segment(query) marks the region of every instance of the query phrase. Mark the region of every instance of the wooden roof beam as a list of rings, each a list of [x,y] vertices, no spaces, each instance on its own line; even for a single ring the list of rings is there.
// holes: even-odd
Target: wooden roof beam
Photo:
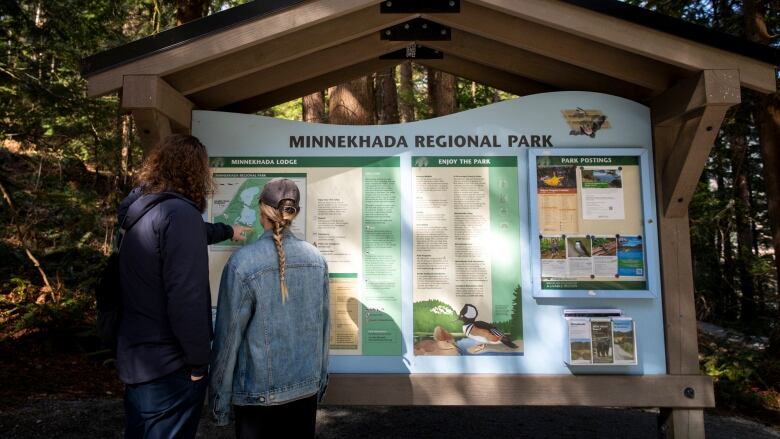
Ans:
[[[673,146],[664,152],[663,158],[655,163],[662,167],[660,199],[665,217],[678,218],[687,215],[688,207],[705,164],[724,117],[730,107],[740,102],[740,89],[739,72],[735,70],[710,70],[702,72],[696,79],[682,82],[654,100],[651,107],[655,128],[670,128],[677,131]]]
[[[219,108],[217,110],[242,113],[251,113],[280,104],[329,87],[382,70],[390,68],[398,64],[400,60],[371,59],[313,78],[300,82],[257,96]]]
[[[559,1],[543,0],[525,0],[521,2],[514,0],[468,0],[473,3],[518,17],[541,25],[564,30],[569,33],[650,58],[694,72],[710,69],[739,70],[741,83],[746,87],[765,93],[776,92],[775,66],[767,63],[706,45],[604,14],[597,13],[577,6]]]
[[[584,90],[616,95],[635,100],[643,100],[651,96],[652,91],[632,84],[530,52],[496,41],[458,30],[452,30],[451,41],[427,41],[425,45],[446,53],[456,53],[463,58],[520,76],[551,85],[562,90]]]
[[[705,106],[712,105],[721,105],[730,106],[740,102],[740,88],[734,86],[735,81],[739,85],[739,72],[727,70],[708,70],[689,78],[681,81],[664,93],[654,98],[651,103],[651,113],[654,125],[663,126],[679,124],[686,115]]]
[[[316,77],[320,76],[332,71],[341,69],[359,62],[375,58],[382,54],[405,47],[407,43],[394,41],[379,40],[377,35],[369,35],[359,39],[319,51],[301,58],[271,67],[233,80],[194,94],[189,96],[192,101],[205,109],[221,108],[233,103],[237,102]]]
[[[376,34],[384,28],[407,21],[417,15],[391,14],[381,14],[375,4],[367,8],[284,35],[272,40],[244,49],[169,75],[165,79],[183,94],[188,95],[240,77],[297,58],[371,34]]]
[[[416,63],[439,70],[520,96],[556,91],[553,87],[545,84],[477,63],[446,53],[443,59],[421,60],[413,60]]]
[[[336,18],[367,7],[378,7],[380,0],[322,0],[314,2],[307,2],[254,21],[250,21],[197,39],[110,69],[87,76],[88,82],[88,96],[93,97],[107,94],[122,88],[122,76],[129,75],[146,74],[164,76],[278,37],[287,33],[297,31],[316,24]]]
[[[644,57],[558,30],[464,1],[461,5],[461,14],[425,14],[424,17],[445,25],[555,59],[573,65],[660,92],[670,87],[676,78],[686,76],[684,70]]]
[[[191,112],[196,106],[159,77],[150,75],[128,75],[123,78],[123,83],[121,101],[121,108],[132,112],[145,153],[156,145],[161,139],[173,132],[190,132],[191,126]]]

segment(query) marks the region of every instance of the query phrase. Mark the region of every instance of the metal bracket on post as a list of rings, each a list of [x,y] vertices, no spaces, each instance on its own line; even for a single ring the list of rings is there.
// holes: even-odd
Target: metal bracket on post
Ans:
[[[415,18],[406,22],[379,31],[381,40],[398,41],[451,41],[451,28],[423,18]]]
[[[441,51],[422,46],[415,43],[411,43],[406,48],[391,52],[380,56],[379,59],[421,59],[425,60],[436,59],[443,59],[444,55]]]
[[[380,13],[460,13],[460,0],[429,0],[425,1],[413,0],[385,0],[380,5]]]

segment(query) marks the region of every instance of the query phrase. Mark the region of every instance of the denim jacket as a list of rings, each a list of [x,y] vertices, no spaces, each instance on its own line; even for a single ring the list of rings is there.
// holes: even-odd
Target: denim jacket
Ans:
[[[231,405],[276,405],[317,394],[321,397],[327,384],[327,371],[330,327],[329,316],[329,286],[327,264],[314,246],[296,237],[289,231],[284,232],[282,242],[286,257],[285,276],[289,294],[284,305],[281,297],[277,251],[269,229],[256,242],[242,248],[231,256],[224,268],[220,284],[214,341],[212,349],[209,394],[209,400],[217,425],[226,425],[230,419]]]

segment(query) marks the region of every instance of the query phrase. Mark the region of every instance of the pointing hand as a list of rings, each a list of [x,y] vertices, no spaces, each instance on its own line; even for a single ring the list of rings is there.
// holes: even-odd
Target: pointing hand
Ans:
[[[231,240],[235,242],[241,242],[246,240],[246,235],[250,234],[254,231],[253,228],[249,227],[239,224],[233,224],[231,226],[233,230],[233,235]]]

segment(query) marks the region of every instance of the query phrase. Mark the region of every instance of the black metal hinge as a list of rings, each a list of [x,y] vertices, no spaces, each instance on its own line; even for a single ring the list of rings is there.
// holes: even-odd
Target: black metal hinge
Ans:
[[[382,55],[378,58],[383,59],[443,59],[443,54],[441,51],[433,49],[413,43],[405,48]]]
[[[385,0],[380,5],[380,13],[460,13],[460,0]]]
[[[451,40],[451,28],[423,18],[416,18],[406,22],[384,29],[380,33],[381,40],[400,41],[447,41]]]

